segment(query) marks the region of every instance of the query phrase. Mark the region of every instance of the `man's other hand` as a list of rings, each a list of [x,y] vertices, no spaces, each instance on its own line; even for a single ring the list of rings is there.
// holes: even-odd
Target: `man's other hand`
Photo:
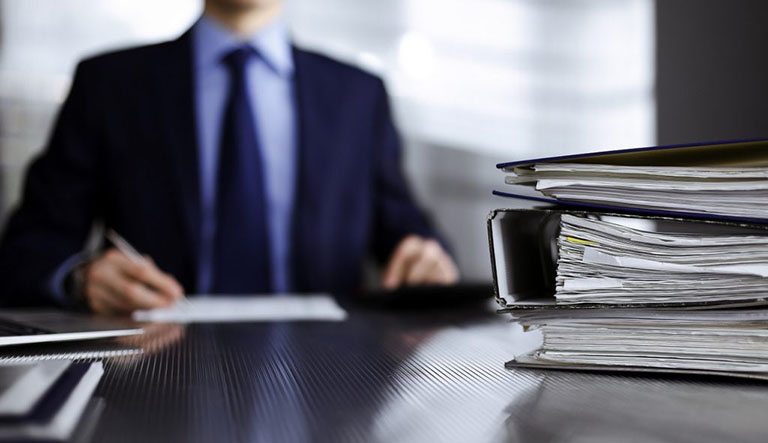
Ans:
[[[139,309],[148,309],[169,306],[183,296],[183,290],[180,284],[170,275],[163,272],[157,268],[151,259],[133,260],[113,247],[87,265],[83,289],[85,299],[93,311],[100,314],[109,314],[126,313]]]
[[[395,249],[382,276],[382,286],[387,289],[394,289],[402,285],[437,284],[447,285],[457,283],[459,276],[458,270],[452,259],[435,239],[426,239],[416,235],[409,235],[402,240]]]

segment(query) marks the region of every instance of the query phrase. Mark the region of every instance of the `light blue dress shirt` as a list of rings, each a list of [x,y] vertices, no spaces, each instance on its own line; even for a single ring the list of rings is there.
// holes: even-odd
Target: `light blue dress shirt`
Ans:
[[[293,56],[287,30],[283,22],[277,21],[244,40],[256,49],[260,56],[253,59],[247,68],[248,91],[262,151],[264,171],[273,288],[275,292],[289,292],[292,288],[290,271],[291,231],[291,220],[295,189],[297,146],[296,102],[293,84]],[[194,26],[192,32],[193,63],[198,145],[201,221],[201,233],[198,263],[198,292],[205,293],[211,289],[212,281],[214,236],[217,228],[215,211],[220,135],[229,87],[229,73],[221,58],[245,42],[213,19],[203,16]]]

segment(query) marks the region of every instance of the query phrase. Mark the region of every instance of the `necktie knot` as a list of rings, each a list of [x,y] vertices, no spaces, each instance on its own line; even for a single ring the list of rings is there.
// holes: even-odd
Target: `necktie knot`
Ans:
[[[235,49],[226,54],[223,58],[224,63],[234,72],[242,72],[250,59],[257,55],[256,49],[251,46],[246,44]]]

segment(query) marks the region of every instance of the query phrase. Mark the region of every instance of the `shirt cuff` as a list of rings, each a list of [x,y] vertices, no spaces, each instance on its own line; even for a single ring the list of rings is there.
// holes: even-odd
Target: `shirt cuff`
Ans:
[[[89,256],[85,253],[81,252],[71,256],[56,268],[48,282],[48,292],[51,294],[53,301],[62,306],[73,306],[72,294],[68,294],[65,287],[65,279],[76,267],[86,262]]]

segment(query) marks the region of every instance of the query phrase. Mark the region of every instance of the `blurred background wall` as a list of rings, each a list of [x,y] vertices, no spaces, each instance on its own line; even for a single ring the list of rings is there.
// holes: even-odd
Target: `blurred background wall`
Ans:
[[[666,144],[697,140],[719,140],[768,136],[768,58],[765,53],[768,46],[768,2],[761,0],[659,0],[656,13],[658,142]]]
[[[656,6],[653,0],[287,0],[287,18],[298,44],[327,53],[381,75],[386,81],[406,147],[406,168],[421,203],[431,210],[438,225],[451,241],[465,278],[490,279],[485,222],[489,209],[511,205],[507,200],[492,197],[490,191],[502,183],[503,175],[495,172],[494,164],[500,161],[607,148],[655,144],[657,125],[655,83],[656,62]],[[2,175],[0,222],[18,199],[22,175],[30,159],[44,146],[52,120],[68,89],[76,60],[101,51],[176,37],[192,24],[202,9],[202,0],[0,0],[0,171]]]

